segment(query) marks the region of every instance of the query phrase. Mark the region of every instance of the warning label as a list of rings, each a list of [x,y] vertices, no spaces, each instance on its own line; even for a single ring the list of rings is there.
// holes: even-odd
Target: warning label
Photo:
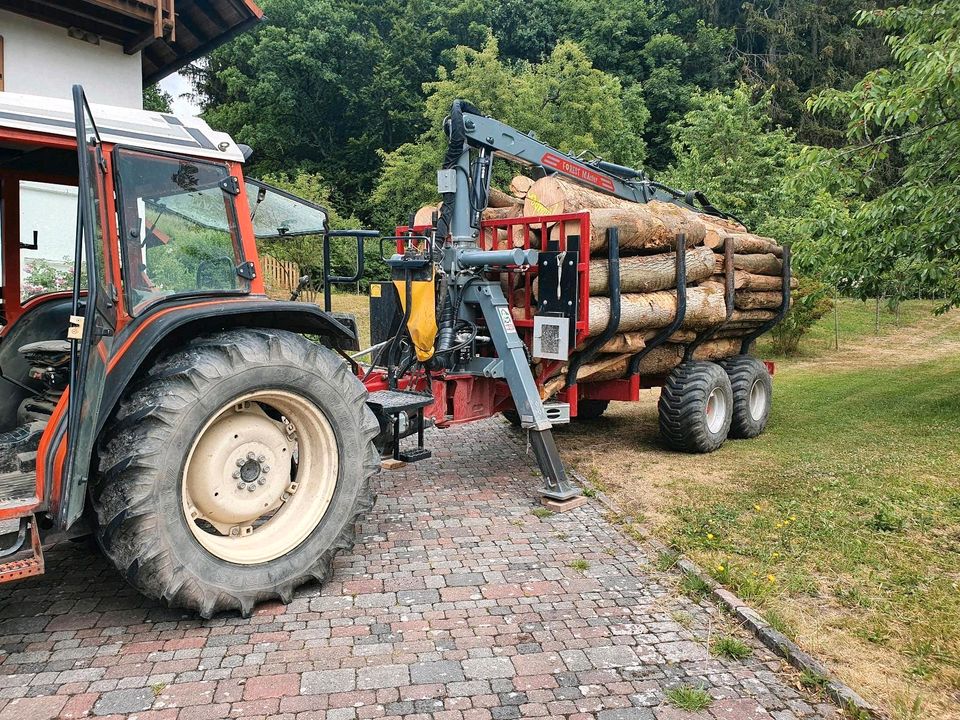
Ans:
[[[511,313],[509,308],[505,307],[499,307],[498,312],[502,323],[507,332],[516,332]]]

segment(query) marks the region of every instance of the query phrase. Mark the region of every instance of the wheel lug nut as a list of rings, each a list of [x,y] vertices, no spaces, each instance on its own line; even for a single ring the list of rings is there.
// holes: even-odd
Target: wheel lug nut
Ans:
[[[237,458],[236,463],[237,467],[241,467],[245,464],[245,459],[243,458]]]
[[[235,479],[239,479],[241,476],[241,474],[239,470],[236,471],[232,473],[232,477]]]
[[[253,492],[256,488],[256,486],[252,483],[247,486],[247,490],[250,492]]]
[[[265,461],[266,459],[264,455],[260,455],[257,457],[257,461],[260,463],[266,462]]]
[[[258,484],[260,485],[264,485],[266,481],[266,479],[262,477],[260,477],[257,481]]]
[[[266,465],[265,465],[263,466],[262,467],[262,473],[269,473],[270,469],[270,466]]]
[[[248,460],[252,460],[255,459],[256,455],[251,451],[252,452],[248,452],[246,457],[247,457]]]
[[[245,483],[241,481],[237,484],[237,488],[239,489],[243,489],[245,487]]]

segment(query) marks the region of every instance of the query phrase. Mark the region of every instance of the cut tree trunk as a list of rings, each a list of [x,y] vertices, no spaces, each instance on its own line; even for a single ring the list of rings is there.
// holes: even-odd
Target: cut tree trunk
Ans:
[[[428,205],[420,208],[415,214],[413,224],[415,227],[432,226],[434,213],[440,214],[439,213],[441,205]]]
[[[523,205],[521,200],[505,192],[491,186],[489,193],[488,200],[488,208],[498,208],[511,207],[515,205]]]
[[[735,292],[735,308],[742,310],[771,309],[778,309],[782,303],[783,297],[782,292],[745,291]]]
[[[622,293],[641,292],[650,292],[676,287],[676,252],[645,256],[623,257],[620,261],[620,288]],[[695,282],[710,276],[714,271],[716,262],[714,253],[709,248],[699,247],[687,251],[685,255],[686,279],[688,283]],[[604,260],[595,260],[590,263],[589,282],[591,295],[609,294],[608,262]]]
[[[711,227],[707,227],[704,238],[704,245],[719,252],[723,251],[727,243],[732,243],[734,253],[744,254],[767,253],[782,257],[782,247],[772,239],[748,233],[732,233]]]
[[[702,284],[714,284],[724,288],[726,287],[726,276],[722,274],[715,274],[706,279]],[[740,289],[744,284],[743,277],[746,273],[737,273],[735,272],[733,277],[734,281],[734,289]],[[716,256],[719,264],[720,256]]]
[[[534,183],[534,180],[524,175],[516,175],[511,181],[509,187],[509,191],[511,195],[521,201],[525,199],[529,190]]]
[[[586,381],[610,367],[625,363],[624,367],[628,366],[630,357],[635,353],[630,353],[615,355],[607,355],[579,368],[576,377],[577,383]],[[541,392],[542,398],[549,398],[562,388],[566,382],[567,365],[563,365],[557,376],[545,383]]]
[[[641,375],[661,375],[669,372],[682,362],[685,350],[684,345],[666,344],[652,349],[640,362],[639,371]],[[735,338],[725,338],[704,342],[694,353],[694,360],[715,360],[739,354],[740,342]],[[630,356],[622,357],[616,356],[617,360],[588,375],[588,382],[594,382],[622,378],[629,368]]]
[[[731,323],[738,322],[765,322],[773,319],[776,315],[775,311],[758,309],[756,310],[734,310],[730,319]]]
[[[782,275],[782,261],[769,252],[762,254],[735,254],[733,257],[734,268],[739,271],[744,271],[755,274],[766,275],[773,275],[778,276]],[[719,255],[718,260],[720,273],[724,270],[724,260],[723,255]]]
[[[482,211],[482,220],[499,220],[520,217],[522,210],[522,206],[519,202],[505,206],[492,206],[487,208]]]
[[[684,233],[687,247],[693,247],[701,242],[703,235],[703,227],[691,213],[673,205],[653,201],[646,204],[633,204],[626,208],[604,208],[590,209],[590,254],[607,251],[607,228],[617,228],[619,235],[619,247],[622,255],[663,252],[676,249],[678,236]],[[567,221],[565,237],[580,233],[580,223],[575,221]],[[560,241],[560,224],[551,229],[551,239]]]
[[[664,327],[670,324],[676,314],[676,291],[658,291],[660,292],[621,295],[621,312],[619,329],[623,332]],[[723,322],[726,316],[724,293],[713,287],[691,287],[686,292],[686,310],[682,327],[688,329],[700,329]],[[598,335],[606,328],[610,315],[610,299],[605,297],[591,297],[589,301],[589,335]]]
[[[782,278],[777,276],[763,275],[759,275],[746,272],[736,272],[735,277],[739,283],[735,286],[739,289],[759,291],[782,291]],[[796,277],[791,277],[790,288],[795,289],[799,286]]]

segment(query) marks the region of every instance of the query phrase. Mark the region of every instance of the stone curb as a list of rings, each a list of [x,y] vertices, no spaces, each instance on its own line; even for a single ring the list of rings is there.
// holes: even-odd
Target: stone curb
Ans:
[[[724,588],[690,559],[680,556],[675,565],[684,573],[695,577],[710,588],[710,597],[734,616],[773,653],[784,659],[797,670],[809,672],[825,680],[823,688],[828,695],[841,709],[858,713],[853,717],[883,719],[885,715],[831,673],[825,665],[804,651],[785,635],[772,627],[761,615],[735,594]],[[645,528],[640,528],[646,543],[659,553],[676,554],[673,550],[650,534]],[[596,499],[609,510],[619,515],[622,511],[613,500],[600,491],[594,489]],[[584,487],[591,486],[578,472],[570,472],[571,476]]]

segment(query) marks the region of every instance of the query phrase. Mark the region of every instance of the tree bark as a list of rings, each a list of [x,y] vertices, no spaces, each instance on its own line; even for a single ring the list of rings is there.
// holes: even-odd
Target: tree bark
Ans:
[[[682,362],[685,350],[684,345],[666,344],[652,349],[640,362],[639,371],[641,375],[661,375],[669,372]],[[694,353],[694,360],[715,360],[739,354],[740,342],[737,338],[725,338],[704,342]],[[586,377],[588,382],[593,382],[623,378],[628,368],[631,355],[616,357],[616,362],[605,363],[603,367],[592,371]]]
[[[704,238],[704,245],[719,252],[724,250],[726,243],[732,243],[734,253],[744,254],[765,253],[770,253],[776,256],[782,256],[782,247],[772,239],[748,233],[734,233],[713,227],[707,227]]]
[[[782,303],[783,297],[782,292],[746,291],[735,292],[735,308],[742,310],[771,309],[778,309]]]
[[[701,243],[704,229],[693,214],[670,204],[653,201],[646,204],[633,204],[626,208],[590,208],[590,253],[606,252],[607,246],[607,228],[617,228],[619,235],[619,247],[622,255],[663,252],[676,249],[678,237],[681,233],[685,235],[687,248]],[[575,221],[567,221],[565,237],[580,233],[580,224]],[[560,225],[551,227],[551,239],[560,240]]]
[[[492,206],[487,208],[482,211],[482,220],[499,220],[520,217],[522,212],[522,206],[519,202],[505,206]]]
[[[749,310],[739,310],[735,309],[730,319],[731,323],[738,322],[765,322],[774,318],[776,313],[770,310],[759,309]]]
[[[713,274],[701,284],[714,284],[724,288],[726,287],[726,276],[722,274]],[[735,289],[740,289],[744,283],[743,277],[744,273],[739,273],[735,272],[733,276]],[[717,256],[718,265],[720,263],[720,256]]]
[[[621,295],[621,313],[619,330],[623,332],[664,327],[670,324],[676,314],[676,291],[660,291],[651,293]],[[723,322],[726,316],[724,293],[713,287],[691,287],[686,292],[686,310],[682,327],[688,329],[700,329]],[[589,336],[598,335],[605,329],[610,316],[610,299],[605,297],[591,297],[589,301]]]
[[[763,275],[759,275],[746,272],[736,272],[735,277],[739,283],[736,287],[739,289],[758,291],[776,291],[778,292],[782,290],[782,278],[777,276]],[[791,277],[790,287],[795,289],[799,286],[796,277]]]
[[[773,275],[778,276],[782,275],[782,261],[772,254],[768,253],[762,254],[735,254],[733,257],[734,268],[739,271],[744,271],[755,274],[766,275]],[[718,271],[723,273],[724,267],[724,260],[723,255],[718,255]]]
[[[625,257],[620,259],[620,289],[622,293],[643,292],[651,292],[676,287],[676,252],[644,256]],[[709,248],[700,247],[687,250],[685,257],[686,281],[690,283],[698,281],[710,276],[714,271],[716,262],[714,253]],[[591,295],[609,294],[608,262],[604,260],[595,260],[590,263],[589,282]]]
[[[518,205],[522,206],[522,200],[491,186],[488,198],[488,208],[503,208]]]

